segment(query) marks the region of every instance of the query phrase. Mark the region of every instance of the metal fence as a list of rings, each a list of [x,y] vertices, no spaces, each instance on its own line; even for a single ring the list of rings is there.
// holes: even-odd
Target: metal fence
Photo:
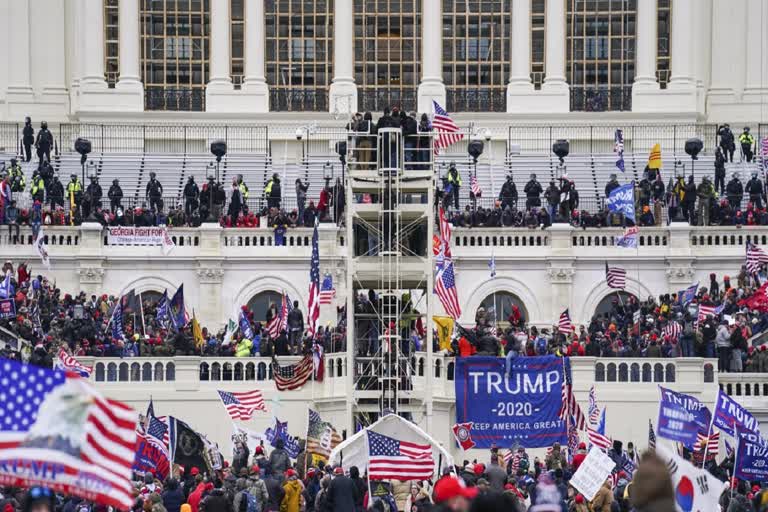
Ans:
[[[270,111],[287,112],[328,112],[328,88],[322,88],[298,89],[297,88],[285,89],[273,88],[269,90],[270,98]]]
[[[123,124],[66,123],[59,127],[59,147],[64,151],[72,151],[77,138],[82,137],[91,141],[94,152],[121,152],[140,153],[144,152],[175,153],[209,153],[210,143],[216,140],[224,140],[227,144],[228,153],[256,153],[269,154],[268,126],[255,125],[171,125],[153,124],[149,125]]]
[[[602,87],[574,87],[572,86],[570,90],[570,111],[596,112],[613,111],[631,111],[632,101],[632,86]]]
[[[391,89],[379,89],[373,90],[360,88],[358,91],[359,111],[381,112],[386,108],[398,107],[402,110],[411,111],[417,109],[417,93],[416,89],[409,90]]]
[[[167,111],[195,111],[200,112],[205,111],[205,89],[201,88],[186,88],[178,89],[174,88],[152,87],[145,87],[145,110],[152,111],[156,110]]]
[[[447,109],[450,112],[506,112],[506,86],[494,88],[480,88],[470,89],[449,87],[446,91],[447,95],[446,99]]]

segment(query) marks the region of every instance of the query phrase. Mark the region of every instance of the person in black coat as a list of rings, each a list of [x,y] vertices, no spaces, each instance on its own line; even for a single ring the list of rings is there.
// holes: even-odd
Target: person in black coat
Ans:
[[[24,149],[24,162],[30,162],[32,155],[31,148],[34,143],[34,129],[32,126],[30,117],[25,117],[25,124],[23,130],[23,137],[22,141]]]
[[[198,186],[194,180],[194,176],[190,176],[183,192],[185,201],[185,215],[190,216],[198,207],[198,201],[200,196],[200,192]]]
[[[54,143],[53,136],[48,129],[48,125],[46,121],[42,121],[40,130],[38,131],[35,143],[39,160],[39,165],[42,166],[43,162],[50,162],[50,153]]]
[[[222,481],[217,479],[215,482],[216,489],[215,487],[200,503],[199,510],[201,512],[231,512],[231,507],[222,487]]]
[[[269,497],[268,503],[265,509],[265,512],[278,512],[285,494],[285,490],[283,489],[282,484],[275,476],[270,474],[264,479]]]
[[[329,484],[327,492],[326,507],[326,512],[350,512],[359,510],[356,505],[358,499],[357,494],[359,493],[358,488],[354,481],[350,478],[346,476],[342,472],[334,477]],[[363,498],[360,498],[361,503]]]
[[[110,209],[113,213],[122,207],[121,203],[123,196],[123,192],[119,184],[119,179],[114,179],[110,188],[108,191],[108,197],[110,201]]]
[[[502,186],[499,196],[499,200],[501,203],[501,208],[504,209],[508,206],[514,208],[517,206],[518,196],[516,185],[513,180],[513,176],[511,174],[506,177],[506,181]]]
[[[228,209],[228,214],[231,219],[233,227],[237,220],[238,216],[242,209],[242,199],[240,190],[236,181],[234,178],[232,185],[230,201]]]
[[[166,508],[167,512],[179,512],[181,505],[185,503],[186,499],[183,491],[179,487],[178,481],[172,478],[171,478],[166,481],[164,492],[162,494],[163,506]]]
[[[366,481],[361,478],[359,470],[356,466],[352,466],[349,472],[349,476],[356,488],[355,503],[355,512],[363,512],[363,502],[365,494],[367,491],[367,486]]]

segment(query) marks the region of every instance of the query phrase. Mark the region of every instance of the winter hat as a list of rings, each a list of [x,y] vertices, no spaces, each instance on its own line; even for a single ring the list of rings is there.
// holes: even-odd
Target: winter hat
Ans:
[[[530,512],[561,512],[561,503],[562,497],[557,487],[550,476],[546,473],[542,473],[536,486],[535,503],[529,509]]]
[[[577,494],[574,499],[575,503],[578,504],[583,504],[585,500],[584,496],[581,494]]]
[[[675,494],[671,479],[665,461],[653,452],[647,452],[643,457],[634,475],[630,497],[631,505],[640,512],[654,510],[675,510]]]

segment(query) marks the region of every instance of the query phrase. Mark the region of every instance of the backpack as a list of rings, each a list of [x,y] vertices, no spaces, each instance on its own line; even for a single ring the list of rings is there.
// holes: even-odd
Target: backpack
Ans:
[[[542,337],[538,337],[536,340],[536,345],[535,343],[536,350],[536,354],[539,355],[543,355],[547,354],[548,345],[547,342],[546,338]]]
[[[243,490],[240,502],[240,510],[237,512],[260,512],[261,510],[259,502],[255,496],[247,491]]]

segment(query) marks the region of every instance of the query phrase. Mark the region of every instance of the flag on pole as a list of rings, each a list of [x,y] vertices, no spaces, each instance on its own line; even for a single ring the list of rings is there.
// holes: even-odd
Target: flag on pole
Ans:
[[[318,222],[316,218],[312,240],[312,247],[310,271],[309,277],[310,277],[308,308],[308,312],[307,316],[308,322],[308,334],[311,339],[315,338],[320,311],[320,301],[319,297],[320,289],[319,261],[318,232]]]
[[[661,147],[659,143],[656,143],[652,148],[649,156],[648,165],[649,169],[660,169],[662,165],[661,154]]]
[[[700,304],[698,310],[697,323],[705,321],[708,316],[715,316],[716,307],[712,305]]]
[[[125,340],[124,332],[123,327],[123,309],[121,301],[117,301],[114,307],[111,319],[111,334],[113,340]]]
[[[599,419],[600,415],[600,411],[597,405],[595,389],[593,384],[589,391],[589,400],[588,404],[589,424],[595,426]]]
[[[668,341],[677,341],[679,337],[682,332],[682,328],[678,322],[673,320],[669,320],[667,324],[662,331],[662,335],[668,339]]]
[[[241,309],[239,313],[238,324],[239,324],[239,328],[243,336],[248,339],[252,340],[254,335],[249,321],[244,310]]]
[[[619,236],[616,236],[614,242],[616,247],[621,247],[625,248],[636,249],[638,245],[638,237],[639,229],[635,226],[625,229],[623,234]]]
[[[55,363],[54,368],[69,372],[75,373],[88,380],[92,372],[93,368],[82,364],[73,356],[70,355],[61,347],[57,355],[57,360]]]
[[[495,278],[497,274],[496,269],[495,255],[492,252],[491,258],[489,261],[488,265],[490,272],[490,278]]]
[[[326,305],[331,304],[333,300],[336,296],[336,290],[333,285],[333,279],[331,273],[326,273],[323,279],[320,290],[320,296],[319,300],[321,305],[326,304]]]
[[[762,161],[764,170],[768,170],[768,137],[764,137],[761,142],[761,149]]]
[[[230,344],[236,331],[238,327],[234,320],[230,318],[228,321],[224,336],[222,343],[222,346],[226,346]]]
[[[280,308],[276,315],[270,320],[266,327],[271,338],[277,338],[283,330],[287,330],[288,302],[287,295],[283,292]]]
[[[51,267],[50,258],[45,240],[43,233],[43,228],[41,224],[38,228],[37,236],[35,242],[35,249],[39,256],[43,265],[50,271]]]
[[[606,413],[607,407],[603,407],[599,420],[595,429],[596,431],[602,435],[605,435],[606,427]]]
[[[563,333],[570,333],[576,330],[571,320],[568,308],[561,313],[559,319],[558,326],[558,330]]]
[[[287,422],[280,422],[276,417],[274,427],[268,427],[265,432],[265,437],[274,448],[278,439],[282,440],[284,444],[284,448],[291,458],[296,458],[301,451],[301,447],[296,439],[288,434],[287,426]]]
[[[461,315],[461,308],[459,304],[454,272],[453,263],[449,261],[442,269],[438,270],[435,282],[435,291],[447,314],[454,319],[458,319]]]
[[[193,309],[193,315],[191,325],[192,334],[194,343],[196,348],[200,350],[205,344],[205,340],[202,333],[201,327],[199,323]]]
[[[586,426],[586,419],[574,395],[570,367],[570,362],[567,357],[563,357],[563,381],[561,387],[561,407],[559,413],[559,417],[564,421],[568,421],[570,415],[577,429],[584,430]]]
[[[428,480],[433,476],[435,463],[433,458],[431,445],[414,443],[400,440],[368,430],[367,432],[368,440],[369,458],[368,475],[370,480],[396,480],[400,481],[417,480]]]
[[[758,273],[762,265],[768,263],[768,253],[751,242],[747,240],[746,247],[746,260],[745,264],[748,271],[752,274]]]
[[[306,355],[297,363],[281,366],[274,357],[273,360],[273,372],[275,384],[278,390],[294,390],[304,385],[311,376],[314,368],[313,359],[312,355]]]
[[[656,453],[665,461],[672,480],[672,487],[675,491],[675,499],[680,510],[703,512],[720,512],[719,497],[729,484],[719,480],[707,471],[696,467],[681,457],[667,450],[662,444],[656,447]]]
[[[626,286],[626,270],[620,267],[609,267],[606,261],[605,266],[606,281],[608,286],[613,289],[619,289],[623,290]]]
[[[167,293],[167,290],[165,290],[162,295],[157,304],[156,311],[156,320],[164,327],[168,325],[170,319],[169,306],[169,301]]]
[[[183,282],[173,296],[170,302],[170,308],[172,324],[177,330],[182,328],[187,324],[184,299]]]
[[[570,464],[573,460],[573,455],[577,453],[580,441],[580,437],[578,431],[576,427],[576,422],[572,415],[568,423],[567,436],[568,458]]]
[[[692,301],[695,297],[698,289],[699,284],[698,282],[686,289],[678,292],[678,301],[684,305],[686,305]]]
[[[342,441],[341,437],[331,423],[323,421],[319,413],[309,408],[308,421],[308,425],[306,441],[306,450],[308,454],[317,456],[327,461],[332,450]]]
[[[432,122],[433,128],[437,135],[434,145],[435,154],[439,154],[440,150],[449,146],[463,139],[463,134],[461,134],[458,127],[447,112],[433,99],[434,118]]]
[[[229,392],[218,390],[218,392],[227,412],[233,420],[250,420],[254,411],[266,411],[265,403],[261,391],[256,390],[245,392]]]
[[[11,298],[15,295],[14,287],[11,281],[11,271],[7,269],[4,279],[0,285],[0,298],[4,299]]]
[[[604,451],[606,451],[611,448],[612,444],[611,439],[591,428],[587,426],[587,437],[590,444],[595,446]]]
[[[697,433],[697,439],[694,443],[693,448],[694,451],[703,451],[706,449],[708,456],[716,456],[719,452],[719,448],[720,432],[712,432],[709,437],[701,433]]]
[[[651,419],[649,419],[648,445],[648,449],[654,450],[656,447],[656,437],[652,423]]]
[[[480,187],[475,173],[470,173],[470,190],[472,194],[476,199],[482,196],[482,191]]]
[[[616,129],[615,134],[615,140],[614,151],[617,156],[616,166],[622,173],[625,172],[624,151],[624,144],[623,131],[620,129]]]

